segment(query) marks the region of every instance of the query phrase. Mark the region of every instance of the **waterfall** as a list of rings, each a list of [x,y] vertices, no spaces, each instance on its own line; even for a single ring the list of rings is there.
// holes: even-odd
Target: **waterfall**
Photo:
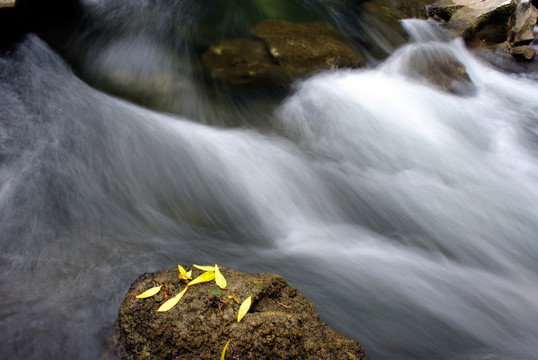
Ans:
[[[249,102],[253,109],[204,97],[204,90],[196,85],[184,93],[196,107],[175,115],[148,110],[95,89],[78,78],[63,59],[36,35],[29,35],[13,50],[0,57],[0,255],[1,325],[4,332],[0,350],[1,358],[19,359],[62,358],[94,359],[106,352],[106,338],[125,292],[139,274],[182,264],[215,263],[245,271],[278,273],[312,299],[324,322],[361,343],[370,359],[532,359],[538,351],[538,207],[538,91],[538,81],[528,76],[501,73],[475,58],[460,40],[452,40],[433,22],[407,19],[403,23],[411,42],[394,50],[387,59],[366,69],[326,71],[296,82],[287,98]],[[472,84],[462,92],[450,93],[420,79],[410,70],[418,59],[447,55],[464,66]],[[109,64],[120,53],[112,42],[93,69]],[[262,125],[228,127],[219,117],[242,117],[241,123]],[[137,54],[138,48],[122,38],[116,43]],[[168,57],[158,50],[142,54],[152,59]],[[96,9],[104,2],[92,1]]]

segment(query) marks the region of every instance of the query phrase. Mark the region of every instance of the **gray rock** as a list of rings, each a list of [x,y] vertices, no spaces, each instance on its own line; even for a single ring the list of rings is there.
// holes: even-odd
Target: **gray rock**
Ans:
[[[531,61],[534,57],[535,55],[535,51],[533,47],[527,45],[523,45],[521,46],[514,47],[509,50],[509,51],[512,56],[518,60],[525,61]]]
[[[218,359],[227,341],[231,340],[226,352],[226,359],[350,359],[365,360],[364,350],[357,342],[338,333],[321,321],[312,303],[293,287],[289,286],[281,276],[273,274],[248,274],[221,267],[221,271],[229,284],[224,291],[211,282],[190,286],[178,304],[168,312],[156,312],[166,297],[164,288],[154,297],[139,300],[134,296],[156,285],[166,285],[169,297],[176,295],[187,286],[178,279],[178,268],[143,275],[133,283],[120,308],[113,336],[113,342],[121,359]],[[228,296],[236,296],[241,302],[249,296],[253,299],[252,306],[240,323],[236,319],[239,306]],[[202,273],[195,268],[193,278]]]
[[[508,38],[509,42],[513,45],[529,45],[534,39],[533,29],[537,22],[538,16],[538,10],[531,4],[529,0],[519,2],[514,13],[510,19],[509,25]]]

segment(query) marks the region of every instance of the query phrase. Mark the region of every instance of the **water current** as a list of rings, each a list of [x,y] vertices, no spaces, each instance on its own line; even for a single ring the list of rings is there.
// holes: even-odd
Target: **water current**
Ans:
[[[202,31],[200,9],[182,8],[181,14],[151,5],[152,1],[123,2],[87,1],[86,11],[102,16],[98,25],[115,32],[104,37],[89,30],[73,39],[85,42],[76,74],[60,54],[32,33],[0,59],[0,322],[2,330],[0,357],[4,359],[98,359],[106,350],[106,339],[126,290],[139,274],[189,263],[217,263],[243,271],[280,273],[313,301],[324,322],[361,343],[370,359],[536,360],[538,347],[538,78],[524,75],[502,73],[474,57],[460,40],[452,40],[430,20],[404,20],[409,41],[399,47],[388,43],[369,54],[372,65],[364,69],[327,71],[296,82],[289,95],[231,100],[220,92],[208,91],[194,81],[196,46],[178,41],[164,47],[147,34],[175,39],[165,24],[180,23],[179,33]],[[174,114],[147,109],[104,93],[79,78],[79,72],[94,80],[116,66],[140,73],[182,68],[184,84],[174,95]],[[368,32],[342,14],[340,1],[267,2],[253,1],[247,17],[242,3],[221,1],[236,10],[218,9],[210,20],[218,38],[243,35],[260,18],[299,13],[308,7],[307,20],[326,20],[351,36]],[[447,52],[465,66],[476,91],[462,96],[449,93],[411,78],[407,72],[417,53]],[[137,18],[132,12],[137,7],[162,14]],[[180,65],[173,62],[169,53],[182,49]],[[371,25],[368,36],[382,44],[378,31]],[[372,24],[372,18],[362,16],[362,24]],[[383,61],[375,52],[389,55]]]

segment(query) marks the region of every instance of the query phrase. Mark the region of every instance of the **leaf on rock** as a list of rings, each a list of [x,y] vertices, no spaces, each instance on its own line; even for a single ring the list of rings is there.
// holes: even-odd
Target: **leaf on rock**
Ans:
[[[240,303],[236,295],[228,295],[227,297],[230,299],[233,299],[237,304],[241,304]]]
[[[210,271],[214,271],[214,266],[206,266],[193,264],[193,268],[194,267],[203,271],[207,271],[206,272]]]
[[[227,285],[226,279],[224,277],[221,273],[217,265],[217,263],[214,268],[215,276],[215,281],[216,283],[221,289],[225,289]]]
[[[179,275],[179,279],[182,280],[188,280],[192,279],[192,276],[188,273],[191,273],[191,271],[187,272],[186,271],[182,266],[178,264]]]
[[[241,305],[239,309],[238,314],[237,321],[240,322],[241,320],[246,314],[250,308],[252,302],[252,298],[250,295]]]
[[[160,312],[165,312],[169,310],[175,306],[180,300],[188,289],[188,285],[178,294],[172,298],[171,298],[161,305],[157,311]]]
[[[159,292],[162,287],[162,284],[161,286],[153,287],[138,295],[136,295],[136,298],[147,298],[155,295]]]
[[[228,346],[229,342],[230,344],[231,339],[229,340],[228,340],[224,347],[221,355],[220,360],[225,360],[226,350]]]
[[[189,286],[200,283],[211,281],[214,279],[215,279],[215,275],[214,271],[207,271],[190,282],[189,282],[188,286]],[[214,268],[211,269],[214,270]]]

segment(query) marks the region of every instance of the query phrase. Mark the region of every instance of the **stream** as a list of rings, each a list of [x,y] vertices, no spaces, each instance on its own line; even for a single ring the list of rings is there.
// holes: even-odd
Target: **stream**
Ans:
[[[347,1],[246,1],[86,0],[83,4],[88,17],[60,52],[35,34],[28,34],[14,49],[0,56],[0,293],[0,359],[104,359],[110,330],[127,289],[140,274],[181,265],[218,263],[241,271],[278,273],[312,300],[325,323],[362,344],[369,359],[535,360],[538,345],[538,76],[501,73],[471,54],[460,39],[453,40],[433,21],[411,19],[400,22],[407,37],[381,23],[377,15],[346,8]],[[328,21],[358,42],[369,61],[368,68],[325,71],[295,82],[288,94],[231,94],[200,79],[199,55],[208,45],[229,37],[248,36],[251,26],[266,17],[302,21]],[[417,54],[447,53],[464,65],[474,86],[473,93],[456,95],[411,78],[408,71]],[[158,73],[166,80],[158,87],[156,110],[135,104],[106,89],[119,75],[131,88]]]

